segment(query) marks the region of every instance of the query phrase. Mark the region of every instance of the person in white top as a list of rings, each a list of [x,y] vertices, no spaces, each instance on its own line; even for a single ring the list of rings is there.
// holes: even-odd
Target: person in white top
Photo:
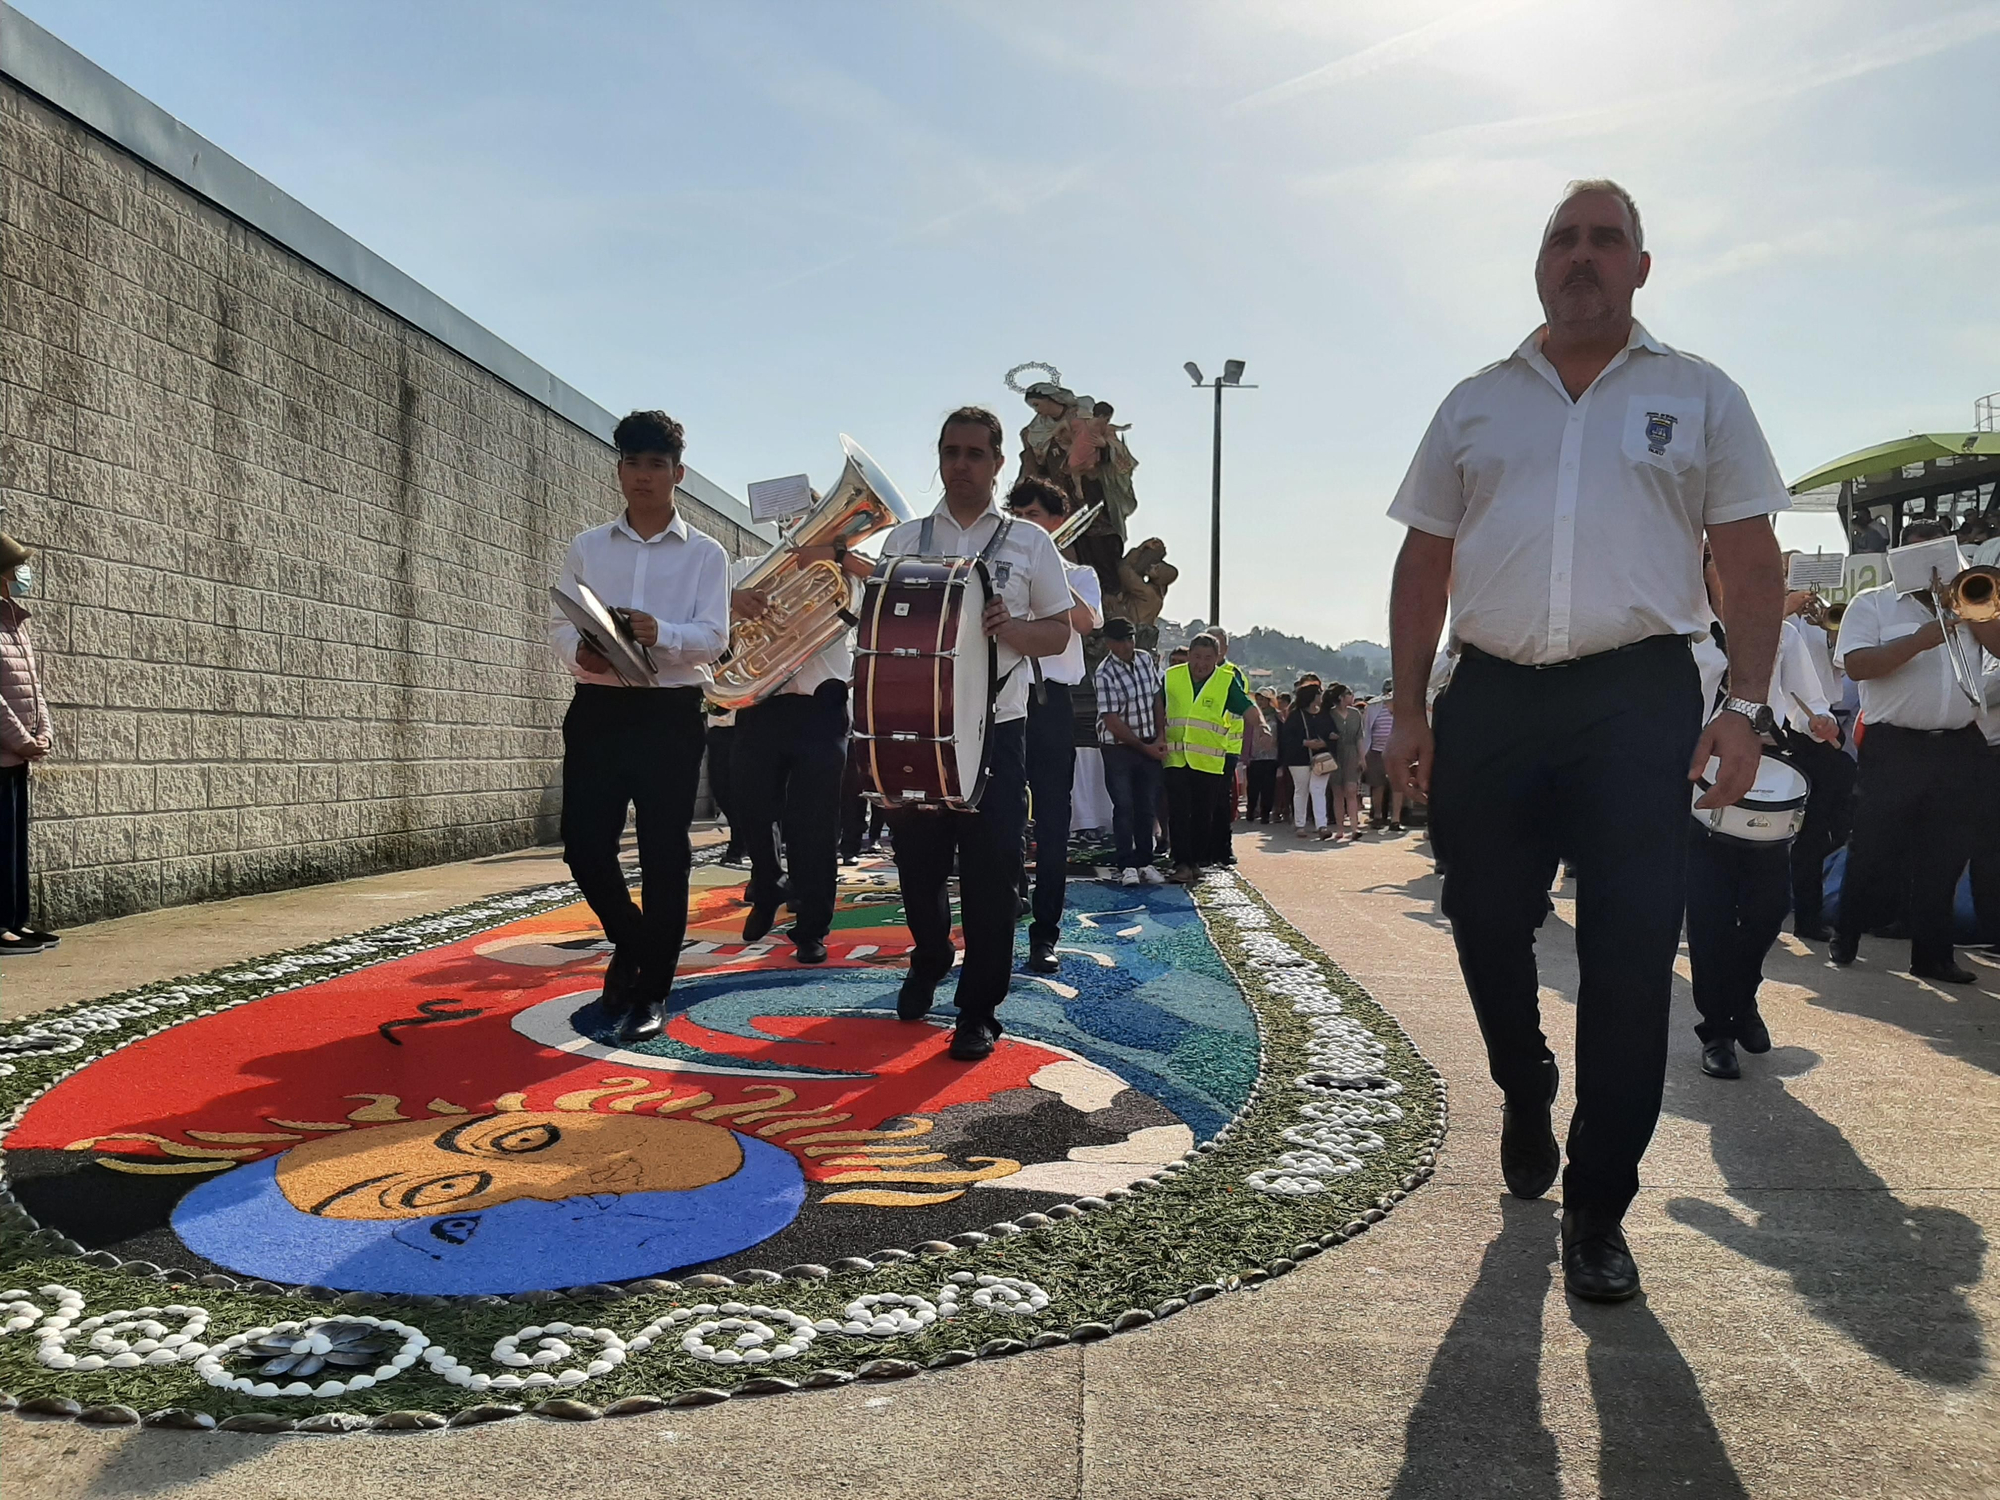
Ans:
[[[618,1041],[628,1045],[659,1034],[685,932],[691,852],[688,835],[701,771],[705,669],[724,652],[728,632],[728,559],[720,544],[688,526],[675,509],[676,487],[685,476],[683,427],[661,411],[634,412],[618,422],[613,439],[620,455],[616,473],[626,504],[622,515],[573,539],[558,584],[570,593],[581,582],[625,617],[656,666],[651,685],[628,685],[558,609],[551,609],[550,648],[577,682],[564,725],[562,836],[570,873],[614,947],[600,1006]],[[643,879],[643,911],[632,902],[617,853],[629,810],[637,811],[638,847]]]
[[[1824,920],[1823,877],[1825,859],[1848,840],[1856,772],[1835,707],[1845,681],[1832,665],[1826,629],[1808,622],[1798,613],[1811,593],[1800,591],[1787,595],[1787,610],[1769,703],[1788,732],[1780,736],[1780,755],[1807,777],[1812,787],[1803,826],[1791,843],[1791,899],[1794,934],[1805,941],[1828,941],[1833,934]]]
[[[954,964],[948,885],[956,859],[965,950],[955,993],[958,1019],[949,1055],[973,1062],[990,1055],[1002,1028],[994,1015],[1010,984],[1026,815],[1025,726],[1033,660],[1062,654],[1072,630],[1069,615],[1073,600],[1063,563],[1044,529],[1002,515],[995,499],[995,485],[1005,462],[1000,419],[981,407],[961,407],[945,418],[937,450],[944,498],[930,516],[900,524],[886,535],[882,556],[917,555],[927,542],[933,557],[976,557],[985,552],[997,591],[984,616],[985,629],[995,639],[999,687],[986,747],[988,779],[975,812],[893,807],[887,812],[906,916],[914,944],[897,1003],[900,1018],[917,1022],[929,1013],[938,986]]]
[[[1988,955],[2000,957],[2000,655],[1996,655],[1989,663],[1983,680],[1985,702],[1978,721],[1986,742],[1984,763],[1976,799],[1975,838],[1970,874],[1975,917]]]
[[[1710,1077],[1733,1080],[1742,1076],[1736,1048],[1758,1055],[1770,1051],[1771,1036],[1757,1005],[1764,961],[1777,938],[1792,899],[1791,850],[1796,841],[1752,845],[1713,830],[1696,820],[1689,852],[1686,927],[1693,997],[1701,1018],[1694,1029],[1702,1045],[1701,1068]],[[1767,735],[1772,756],[1797,765],[1797,748],[1802,741],[1823,748],[1838,741],[1839,728],[1829,715],[1816,670],[1787,621],[1766,698],[1775,720]],[[1706,704],[1714,712],[1729,697],[1724,631],[1719,624],[1693,647]],[[1704,567],[1710,601],[1718,617],[1726,613],[1726,593],[1711,560]]]
[[[1620,1228],[1662,1102],[1670,996],[1684,900],[1690,777],[1715,754],[1723,765],[1706,804],[1735,802],[1752,785],[1784,587],[1770,515],[1790,502],[1744,393],[1715,366],[1663,344],[1632,318],[1631,300],[1651,269],[1635,205],[1615,183],[1572,183],[1545,228],[1534,273],[1546,321],[1511,354],[1453,389],[1427,431],[1388,514],[1408,528],[1392,587],[1393,727],[1385,760],[1394,786],[1431,796],[1433,842],[1463,972],[1505,1103],[1501,1158],[1510,1191],[1533,1198],[1551,1186],[1562,1161],[1549,1116],[1559,1073],[1540,1026],[1534,942],[1558,859],[1567,855],[1579,876],[1577,1109],[1571,1120],[1562,1230],[1565,1282],[1574,1295],[1609,1300],[1633,1296],[1640,1282]],[[1712,620],[1700,568],[1705,533],[1728,588],[1734,700],[1706,726],[1690,643]],[[1448,605],[1458,664],[1430,719],[1423,698]]]
[[[800,963],[823,964],[836,901],[842,782],[847,764],[852,647],[844,631],[763,702],[739,710],[731,764],[733,791],[742,822],[740,837],[752,867],[744,894],[750,908],[741,934],[746,942],[756,942],[772,929],[780,904],[790,905],[795,920],[787,933]],[[873,563],[840,545],[796,549],[803,562],[833,561],[847,577],[851,596]],[[732,589],[731,610],[737,618],[759,618],[769,607],[764,592]],[[773,827],[782,828],[786,858],[781,869]],[[741,564],[738,580],[762,560]]]
[[[1068,613],[1071,635],[1063,653],[1039,659],[1040,682],[1031,689],[1025,721],[1026,770],[1033,814],[1035,857],[1028,970],[1049,975],[1060,970],[1054,953],[1066,891],[1067,856],[1075,762],[1075,722],[1071,691],[1085,676],[1083,637],[1103,625],[1101,582],[1093,566],[1063,563],[1073,603]],[[1053,534],[1067,519],[1070,501],[1065,491],[1049,481],[1031,476],[1017,481],[1007,495],[1007,509],[1013,516]]]
[[[1944,634],[1927,593],[1899,594],[1892,584],[1859,592],[1848,601],[1834,653],[1841,668],[1858,686],[1864,727],[1860,741],[1858,796],[1831,956],[1836,965],[1854,962],[1863,930],[1904,914],[1911,934],[1911,974],[1935,981],[1972,984],[1977,976],[1957,962],[1952,942],[1955,887],[1973,852],[1974,820],[1969,816],[1985,762],[1975,703],[1958,687],[1943,646]],[[1987,652],[2000,657],[2000,623],[1960,626]],[[1946,534],[1938,523],[1920,522],[1904,528],[1905,544],[1934,540]]]

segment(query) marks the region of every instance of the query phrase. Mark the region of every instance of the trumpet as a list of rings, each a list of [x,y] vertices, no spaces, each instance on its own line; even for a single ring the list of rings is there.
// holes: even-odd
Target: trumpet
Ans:
[[[1058,553],[1070,546],[1088,527],[1103,509],[1103,502],[1099,501],[1080,509],[1069,515],[1057,529],[1050,533],[1052,542]]]
[[[2000,620],[2000,568],[1974,564],[1946,581],[1933,569],[1929,593],[1945,637],[1943,645],[1957,687],[1971,701],[1982,708],[1985,703],[1978,642],[1969,642],[1959,625]]]
[[[1826,631],[1830,637],[1836,635],[1847,607],[1845,601],[1828,603],[1814,591],[1800,611],[1801,619]]]

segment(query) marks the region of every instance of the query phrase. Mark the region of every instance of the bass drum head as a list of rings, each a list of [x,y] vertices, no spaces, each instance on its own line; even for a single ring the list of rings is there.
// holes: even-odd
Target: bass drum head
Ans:
[[[987,575],[982,564],[966,570],[951,674],[954,694],[952,732],[958,795],[966,806],[975,805],[983,791],[986,741],[991,719],[994,651],[981,623],[989,597]]]

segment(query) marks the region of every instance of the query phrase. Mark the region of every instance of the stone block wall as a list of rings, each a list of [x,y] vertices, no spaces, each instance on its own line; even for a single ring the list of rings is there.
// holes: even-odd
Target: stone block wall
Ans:
[[[56,729],[56,751],[33,778],[32,860],[40,921],[56,926],[142,909],[499,851],[554,837],[560,719],[570,684],[545,647],[546,593],[571,534],[617,511],[612,452],[603,441],[3,77],[0,81],[0,525],[38,553],[32,622]],[[737,555],[762,546],[731,519],[684,496],[684,514]]]

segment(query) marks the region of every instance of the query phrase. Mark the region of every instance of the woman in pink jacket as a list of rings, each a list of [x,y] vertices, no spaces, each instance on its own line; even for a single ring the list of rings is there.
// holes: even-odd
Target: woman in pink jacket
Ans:
[[[0,532],[0,955],[39,952],[60,941],[54,934],[34,930],[29,926],[28,797],[29,764],[48,755],[52,742],[50,722],[28,629],[28,613],[15,598],[33,584],[28,550],[11,537]]]

